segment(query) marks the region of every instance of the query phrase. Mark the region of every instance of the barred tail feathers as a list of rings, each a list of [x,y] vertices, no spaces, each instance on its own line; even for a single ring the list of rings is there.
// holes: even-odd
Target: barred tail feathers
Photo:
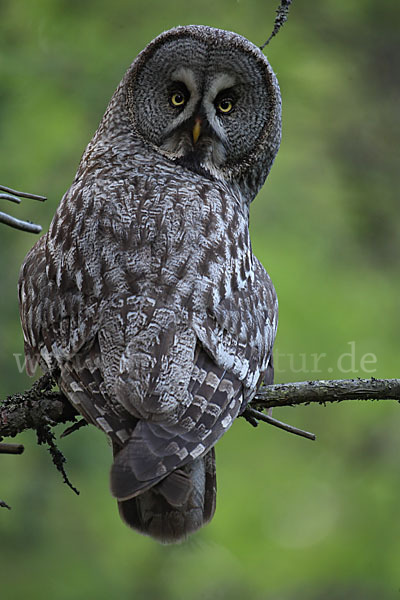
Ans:
[[[215,454],[213,447],[205,455],[173,471],[158,483],[145,491],[127,500],[118,500],[118,505],[120,516],[126,524],[144,535],[148,535],[165,544],[183,541],[191,534],[210,521],[214,514],[216,501],[216,487]]]

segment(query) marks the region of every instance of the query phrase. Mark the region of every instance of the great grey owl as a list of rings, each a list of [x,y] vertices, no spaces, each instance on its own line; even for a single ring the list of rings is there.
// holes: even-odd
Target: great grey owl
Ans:
[[[28,371],[32,372],[36,363],[56,376],[60,389],[87,421],[102,429],[111,439],[115,458],[111,470],[111,492],[118,502],[120,514],[128,525],[163,542],[179,542],[212,518],[215,508],[216,491],[214,445],[254,396],[264,376],[271,382],[273,345],[277,322],[277,299],[269,276],[252,252],[249,234],[249,205],[265,181],[280,144],[281,104],[277,79],[260,49],[238,34],[205,26],[182,26],[160,34],[136,58],[121,81],[94,136],[83,155],[75,179],[61,201],[48,232],[27,255],[20,274],[19,292]]]

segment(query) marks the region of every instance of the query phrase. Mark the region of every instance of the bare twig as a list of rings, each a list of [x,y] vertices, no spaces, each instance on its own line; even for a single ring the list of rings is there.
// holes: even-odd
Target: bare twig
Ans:
[[[46,196],[37,195],[25,192],[18,191],[11,188],[10,188],[0,185],[0,190],[12,195],[36,200],[43,202],[47,200]]]
[[[309,439],[314,441],[316,438],[315,434],[302,430],[291,425],[285,423],[276,419],[269,415],[259,411],[251,407],[247,407],[247,408],[243,416],[248,420],[248,417],[253,418],[255,422],[262,421],[284,430],[290,433]]]
[[[71,426],[65,429],[60,436],[60,438],[64,438],[73,433],[84,426],[86,426],[89,424],[83,418],[75,423]]]
[[[0,193],[0,199],[3,199],[8,200],[17,204],[19,204],[21,203],[21,199],[13,195],[6,193]],[[1,185],[0,188],[1,190]]]
[[[14,444],[0,443],[0,454],[22,454],[24,451],[24,446],[21,444]]]
[[[4,212],[0,212],[0,223],[3,223],[11,227],[24,231],[32,233],[40,233],[42,229],[40,225],[35,224],[28,221],[23,221],[11,216]],[[40,201],[45,201],[46,197],[15,190],[4,186],[0,186],[0,190],[5,193],[0,193],[0,199],[4,199],[15,203],[20,204],[21,201],[19,197],[28,198]]]
[[[16,218],[12,217],[6,213],[0,212],[0,223],[3,223],[13,228],[31,233],[40,233],[43,228],[39,225],[35,224],[28,221],[23,221]]]

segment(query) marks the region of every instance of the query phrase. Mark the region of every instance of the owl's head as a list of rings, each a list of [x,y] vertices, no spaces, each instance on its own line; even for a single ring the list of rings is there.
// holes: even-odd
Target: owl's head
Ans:
[[[204,26],[186,26],[175,28],[160,35],[141,52],[128,71],[124,80],[129,118],[135,131],[142,139],[167,158],[188,169],[216,179],[238,183],[251,201],[265,180],[279,147],[281,127],[281,102],[278,82],[265,56],[256,46],[238,34]]]

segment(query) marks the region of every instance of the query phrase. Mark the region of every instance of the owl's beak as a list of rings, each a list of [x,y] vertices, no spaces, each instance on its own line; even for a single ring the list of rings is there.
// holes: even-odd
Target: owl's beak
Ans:
[[[196,144],[200,135],[201,131],[201,120],[200,118],[196,118],[194,126],[192,131],[193,143]]]

